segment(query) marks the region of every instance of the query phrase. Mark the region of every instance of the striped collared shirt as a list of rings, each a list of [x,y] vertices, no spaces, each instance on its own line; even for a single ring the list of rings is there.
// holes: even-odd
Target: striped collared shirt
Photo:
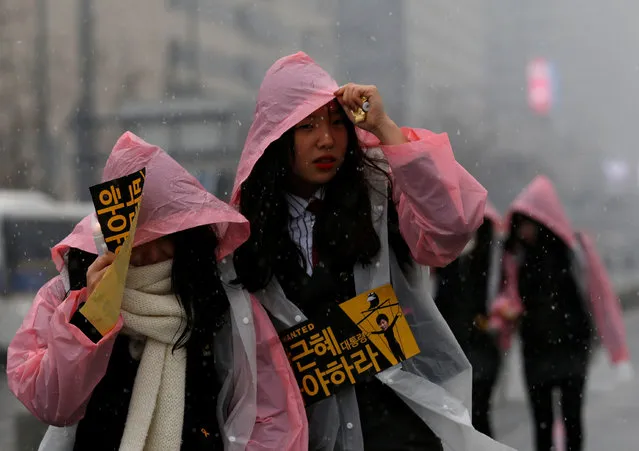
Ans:
[[[288,227],[290,236],[293,241],[300,248],[306,264],[306,271],[309,276],[312,275],[313,269],[312,255],[313,243],[313,229],[315,222],[315,215],[306,209],[312,199],[323,199],[324,195],[324,189],[320,188],[311,199],[307,200],[292,194],[287,194],[287,199],[289,206],[289,223]]]

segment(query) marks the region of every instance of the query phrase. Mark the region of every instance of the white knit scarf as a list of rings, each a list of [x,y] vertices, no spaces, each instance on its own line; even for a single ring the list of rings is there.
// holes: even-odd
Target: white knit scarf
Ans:
[[[173,352],[173,346],[180,335],[185,324],[183,311],[171,289],[171,276],[172,260],[152,265],[129,268],[123,300],[122,311],[125,326],[122,332],[133,337],[144,337],[145,343],[135,381],[120,449],[125,451],[162,450],[180,450],[184,413],[186,358],[186,350],[181,348]]]

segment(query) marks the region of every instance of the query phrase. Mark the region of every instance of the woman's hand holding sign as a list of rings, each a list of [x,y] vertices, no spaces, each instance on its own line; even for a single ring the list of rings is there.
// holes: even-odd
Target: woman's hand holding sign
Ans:
[[[87,282],[87,298],[90,297],[108,269],[115,259],[116,255],[112,252],[106,252],[108,253],[98,256],[96,259],[89,267],[86,274]]]

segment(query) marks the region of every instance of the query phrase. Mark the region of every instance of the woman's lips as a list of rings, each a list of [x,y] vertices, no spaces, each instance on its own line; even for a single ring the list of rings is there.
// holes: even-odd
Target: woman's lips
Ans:
[[[321,170],[328,170],[332,169],[335,165],[336,164],[336,160],[335,158],[330,156],[325,156],[327,157],[321,157],[314,160],[313,163],[316,167],[317,168]]]

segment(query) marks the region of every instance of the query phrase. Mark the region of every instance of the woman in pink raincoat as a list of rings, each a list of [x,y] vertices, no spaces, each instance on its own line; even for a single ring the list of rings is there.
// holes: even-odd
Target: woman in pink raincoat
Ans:
[[[604,269],[591,241],[588,237],[573,230],[550,180],[539,175],[514,201],[507,216],[509,234],[504,246],[504,268],[505,280],[502,292],[494,304],[492,323],[504,331],[504,345],[508,345],[511,332],[516,324],[519,328],[522,344],[525,377],[534,418],[536,449],[540,451],[552,450],[553,401],[552,392],[557,388],[561,394],[561,407],[566,437],[566,449],[572,451],[583,450],[582,410],[588,362],[591,352],[593,327],[596,327],[615,364],[629,361],[620,307]]]
[[[308,56],[301,52],[278,60],[268,71],[259,91],[255,116],[240,161],[231,202],[251,221],[251,238],[235,252],[234,260],[239,282],[259,298],[280,332],[326,313],[326,308],[391,282],[422,352],[354,386],[342,386],[336,394],[308,406],[311,450],[441,450],[444,444],[453,451],[508,449],[472,429],[469,412],[471,372],[468,362],[429,296],[427,265],[444,265],[456,258],[483,220],[486,191],[454,159],[447,136],[417,129],[401,129],[385,114],[382,99],[375,86],[347,85],[339,89],[334,80]],[[364,106],[362,96],[366,97],[369,107],[366,119],[355,126],[353,112]]]
[[[473,367],[473,391],[472,414],[474,428],[489,436],[493,436],[490,418],[491,410],[491,400],[498,377],[502,358],[495,334],[488,327],[488,319],[491,305],[497,294],[501,277],[501,244],[499,240],[501,224],[501,217],[495,208],[488,202],[486,209],[485,219],[472,241],[459,258],[445,267],[436,269],[434,280],[436,287],[435,302],[457,339]]]
[[[248,223],[241,215],[205,191],[195,178],[159,148],[127,132],[117,142],[104,168],[103,180],[110,180],[146,168],[145,185],[119,322],[103,337],[77,312],[113,260],[113,253],[96,258],[91,229],[92,215],[85,218],[66,239],[53,248],[52,255],[61,275],[48,282],[38,293],[32,307],[8,349],[7,375],[10,389],[37,418],[53,426],[78,425],[72,445],[75,450],[216,450],[300,450],[306,448],[307,430],[302,403],[284,353],[266,313],[247,293],[227,283],[236,276],[224,258],[249,236]],[[57,449],[53,439],[43,449]]]

